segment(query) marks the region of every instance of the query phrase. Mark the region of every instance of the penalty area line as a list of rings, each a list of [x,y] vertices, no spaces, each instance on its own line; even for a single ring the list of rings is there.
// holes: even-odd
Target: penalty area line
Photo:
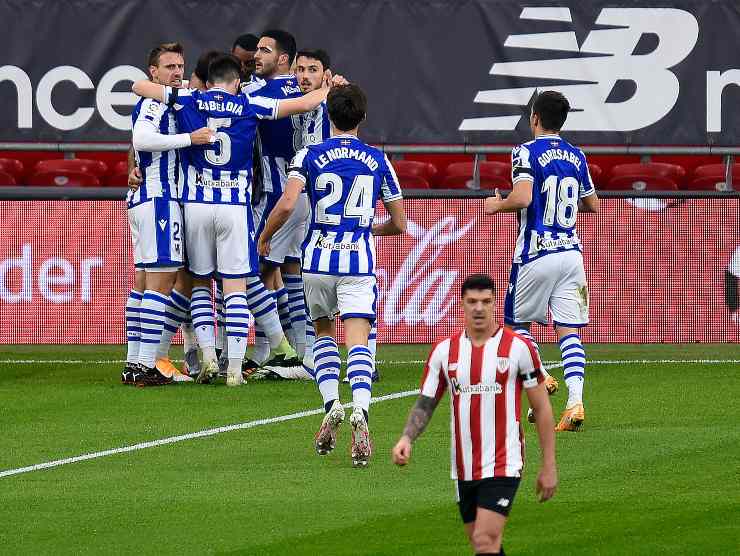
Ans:
[[[237,430],[244,430],[266,425],[294,420],[324,413],[324,408],[308,410],[276,417],[255,420],[247,422],[217,427],[196,432],[173,436],[160,439],[81,455],[8,470],[0,471],[0,478],[53,468],[89,460],[97,459],[118,454],[133,452],[195,439],[209,437]],[[418,394],[419,390],[402,391],[370,399],[372,404],[411,396]],[[344,407],[351,408],[353,404],[348,404]]]

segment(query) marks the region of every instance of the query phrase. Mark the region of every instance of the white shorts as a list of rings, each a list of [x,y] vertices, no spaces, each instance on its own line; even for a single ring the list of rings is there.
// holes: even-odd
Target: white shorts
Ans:
[[[375,276],[344,276],[304,273],[303,278],[306,301],[311,320],[313,321],[323,318],[334,320],[336,314],[340,314],[342,320],[350,318],[365,318],[373,322],[376,317],[376,309],[377,289]]]
[[[301,263],[302,245],[306,235],[309,206],[307,194],[300,194],[293,211],[286,222],[273,237],[270,243],[270,253],[267,257],[263,257],[264,261],[277,265],[287,262]],[[255,222],[259,222],[256,238],[258,238],[267,220],[279,197],[266,193],[254,209]]]
[[[534,322],[548,324],[548,308],[552,316],[553,324],[577,328],[585,326],[589,321],[588,290],[582,254],[574,250],[548,254],[526,264],[516,263],[512,265],[510,279],[505,298],[504,317],[505,322],[510,325]]]
[[[253,238],[253,228],[251,208],[246,205],[186,203],[184,211],[188,266],[191,273],[198,277],[240,278],[257,274],[258,270],[258,261],[256,247]]]
[[[177,201],[159,198],[153,198],[127,210],[133,249],[135,268],[150,271],[174,271],[183,266],[184,247],[183,242],[183,220],[180,206]]]

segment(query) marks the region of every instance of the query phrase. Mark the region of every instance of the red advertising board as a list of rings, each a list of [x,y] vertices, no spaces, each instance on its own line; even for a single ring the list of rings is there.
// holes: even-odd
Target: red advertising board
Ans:
[[[580,215],[579,230],[583,244],[591,297],[591,324],[583,334],[586,342],[739,342],[740,325],[725,300],[725,271],[735,250],[740,246],[740,203],[735,199],[651,200],[604,199],[599,215]],[[115,201],[0,201],[0,344],[45,343],[75,344],[122,343],[125,339],[123,309],[132,278],[131,250],[124,203]],[[483,216],[480,199],[417,199],[405,201],[410,224],[406,236],[381,238],[378,242],[379,340],[391,343],[427,343],[460,327],[459,287],[470,272],[489,272],[499,285],[499,314],[515,239],[516,224],[514,215]],[[547,327],[534,327],[535,336],[541,341],[554,339]]]

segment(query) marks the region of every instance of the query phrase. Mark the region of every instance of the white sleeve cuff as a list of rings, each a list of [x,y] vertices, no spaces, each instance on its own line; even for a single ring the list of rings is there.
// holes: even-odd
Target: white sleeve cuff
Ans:
[[[152,152],[159,152],[186,147],[191,145],[190,135],[186,133],[181,134],[169,135],[162,134],[150,124],[144,121],[137,121],[133,129],[133,146],[137,151]]]

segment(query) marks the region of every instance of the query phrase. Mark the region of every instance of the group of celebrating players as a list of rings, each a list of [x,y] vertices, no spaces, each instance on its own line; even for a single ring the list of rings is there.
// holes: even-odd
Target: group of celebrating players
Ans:
[[[132,90],[142,97],[132,114],[134,153],[127,204],[137,277],[126,304],[128,351],[122,382],[145,386],[187,381],[208,383],[225,374],[227,386],[240,386],[249,377],[303,378],[316,381],[326,412],[315,438],[315,449],[321,456],[332,452],[346,410],[339,399],[340,355],[336,340],[335,316],[342,318],[347,349],[347,376],[353,397],[351,459],[355,467],[367,466],[372,450],[367,419],[375,371],[376,259],[374,236],[404,234],[406,221],[399,181],[383,152],[358,140],[358,127],[366,117],[367,101],[360,87],[330,73],[329,56],[321,50],[298,51],[293,36],[281,29],[262,32],[249,57],[250,44],[236,42],[231,54],[210,51],[201,56],[186,87],[184,81],[184,51],[178,43],[159,44],[148,57],[150,79],[136,82]],[[420,435],[446,388],[452,399],[452,460],[461,514],[476,553],[502,553],[500,539],[523,465],[518,410],[522,387],[527,390],[544,457],[538,484],[543,500],[553,495],[556,483],[553,431],[579,431],[585,419],[582,398],[585,358],[579,332],[588,322],[588,295],[579,240],[574,228],[578,210],[598,211],[598,201],[583,153],[558,136],[570,108],[562,94],[547,90],[534,98],[530,122],[535,139],[512,150],[512,192],[505,200],[497,193],[485,200],[485,213],[518,212],[519,232],[504,309],[506,328],[494,327],[495,285],[486,275],[472,275],[461,288],[466,329],[436,344],[425,369],[421,393],[392,457],[399,466],[408,463],[413,442]],[[546,395],[557,392],[558,382],[543,369],[529,326],[533,322],[546,324],[551,313],[559,339],[569,398],[557,427]],[[182,331],[186,356],[182,373],[167,357],[176,330]],[[390,217],[381,224],[373,223],[377,200],[382,200]],[[255,347],[246,357],[250,313],[255,323]]]

